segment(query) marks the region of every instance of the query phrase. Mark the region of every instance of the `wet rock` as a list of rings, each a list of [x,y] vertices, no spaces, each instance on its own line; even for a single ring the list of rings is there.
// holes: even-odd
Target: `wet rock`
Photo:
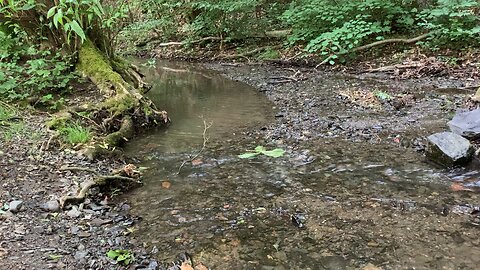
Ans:
[[[60,210],[60,206],[58,201],[54,200],[51,200],[41,205],[40,208],[46,211],[51,212],[58,212]]]
[[[431,135],[427,137],[427,146],[425,154],[430,159],[435,162],[445,166],[460,165],[469,162],[473,155],[474,150],[472,146],[469,141],[461,136],[454,133],[448,132],[442,132]]]
[[[72,218],[77,218],[82,214],[81,211],[78,210],[78,207],[74,206],[73,205],[72,209],[67,212],[67,216],[68,216]]]
[[[9,203],[9,208],[10,212],[14,213],[18,213],[17,212],[21,211],[23,205],[23,201],[21,200],[14,200]]]
[[[300,228],[305,228],[305,224],[306,218],[304,214],[299,212],[296,213],[291,216],[292,223],[297,227]]]
[[[451,131],[457,134],[467,138],[472,139],[480,138],[480,108],[472,111],[463,111],[458,112],[450,122],[448,122]]]

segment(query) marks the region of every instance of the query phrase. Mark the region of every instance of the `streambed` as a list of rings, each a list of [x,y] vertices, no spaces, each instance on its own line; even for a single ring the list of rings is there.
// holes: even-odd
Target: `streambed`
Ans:
[[[370,263],[384,269],[475,269],[480,262],[478,228],[471,214],[478,202],[478,194],[471,192],[454,192],[449,188],[453,180],[464,179],[465,170],[448,172],[425,161],[421,152],[424,146],[422,137],[446,128],[446,120],[463,101],[468,92],[453,90],[459,82],[440,79],[400,81],[380,76],[357,76],[260,65],[245,65],[237,66],[214,64],[203,67],[190,64],[159,62],[156,67],[148,69],[148,79],[155,85],[148,95],[161,107],[168,111],[173,123],[168,129],[154,132],[130,143],[125,152],[150,168],[144,176],[145,186],[126,195],[133,213],[143,218],[134,235],[136,240],[145,244],[160,261],[167,261],[180,252],[186,251],[213,269],[359,269]],[[286,155],[276,159],[263,156],[245,160],[236,156],[259,145],[286,150]],[[403,106],[376,98],[380,92],[405,101]],[[208,138],[203,150],[205,122],[213,125],[205,130]]]

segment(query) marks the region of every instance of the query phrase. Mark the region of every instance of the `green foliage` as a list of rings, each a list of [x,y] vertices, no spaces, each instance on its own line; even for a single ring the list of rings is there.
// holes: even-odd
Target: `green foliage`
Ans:
[[[192,1],[184,0],[180,1],[174,0],[149,0],[140,2],[140,7],[142,11],[142,20],[132,26],[129,32],[133,30],[140,31],[149,29],[161,34],[161,38],[169,39],[173,38],[186,37],[190,39],[196,39],[202,37],[218,37],[225,41],[244,38],[262,34],[265,30],[272,29],[279,26],[278,16],[282,13],[286,6],[275,1],[261,0],[206,0]]]
[[[108,257],[112,259],[118,261],[116,262],[122,263],[126,265],[128,265],[134,261],[135,260],[134,255],[131,251],[127,250],[122,250],[116,249],[118,250],[112,250],[108,251],[107,256]]]
[[[416,1],[383,0],[348,1],[318,0],[296,0],[291,3],[290,8],[283,13],[282,18],[293,29],[293,33],[288,40],[290,44],[302,43],[306,45],[305,50],[309,53],[319,53],[327,58],[332,65],[338,56],[347,54],[354,49],[371,42],[385,39],[392,36],[400,35],[415,36],[419,32],[434,32],[427,45],[431,47],[440,46],[455,48],[460,48],[466,44],[477,45],[480,40],[480,26],[478,12],[479,12],[480,2],[475,0],[438,0],[434,5],[419,7]]]
[[[374,91],[375,98],[376,97],[381,100],[386,101],[391,100],[394,98],[391,95],[385,92],[378,90]]]
[[[0,126],[4,125],[10,120],[16,117],[17,117],[17,113],[15,109],[12,107],[2,102],[0,102]]]
[[[11,123],[4,129],[0,130],[3,135],[4,140],[6,141],[10,141],[17,137],[20,138],[21,136],[29,133],[29,131],[26,126],[24,122],[14,122],[16,123]]]
[[[276,59],[280,58],[280,54],[277,50],[270,48],[268,48],[262,53],[257,57],[262,60]]]
[[[73,123],[75,124],[70,124],[63,126],[58,129],[59,132],[62,136],[65,142],[70,143],[68,144],[74,145],[89,142],[92,137],[90,130],[87,128],[85,128],[78,123]]]
[[[480,20],[479,16],[480,2],[476,0],[438,0],[438,5],[421,11],[418,15],[419,21],[419,25],[435,33],[430,39],[426,45],[434,48],[441,47],[445,47],[461,49],[469,45],[477,45],[480,41]]]
[[[31,95],[44,95],[48,92],[56,92],[65,90],[69,88],[69,82],[76,77],[72,72],[72,67],[69,63],[70,58],[64,56],[58,52],[54,53],[48,50],[42,50],[38,44],[30,44],[27,40],[27,34],[20,28],[14,26],[14,32],[10,34],[0,31],[0,98],[3,98],[12,100],[25,98]]]
[[[238,156],[238,157],[243,159],[250,158],[254,157],[260,154],[262,154],[270,157],[277,158],[283,156],[285,151],[282,149],[277,148],[272,150],[266,150],[266,148],[262,146],[257,146],[254,150],[250,150],[249,152],[239,155]]]
[[[288,10],[283,13],[282,17],[293,29],[293,33],[288,39],[291,44],[300,43],[306,43],[306,52],[313,53],[319,52],[323,55],[330,55],[343,54],[354,48],[358,47],[367,42],[384,39],[388,35],[402,32],[411,29],[414,23],[412,15],[407,6],[398,5],[395,1],[385,0],[345,1],[315,0],[299,0],[293,2]],[[332,60],[338,57],[331,57]]]

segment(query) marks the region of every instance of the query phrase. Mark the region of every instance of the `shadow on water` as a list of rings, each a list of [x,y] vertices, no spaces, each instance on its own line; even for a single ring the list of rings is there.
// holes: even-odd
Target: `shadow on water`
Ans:
[[[440,170],[427,163],[413,150],[384,144],[354,143],[337,139],[323,139],[304,144],[303,150],[276,143],[287,151],[284,157],[273,159],[262,156],[248,160],[237,159],[237,154],[256,146],[255,138],[236,138],[234,134],[239,128],[257,125],[271,121],[268,101],[248,86],[222,78],[214,73],[189,66],[190,72],[184,72],[186,66],[161,63],[154,69],[150,69],[148,76],[155,86],[149,94],[159,107],[168,111],[173,123],[168,130],[145,135],[128,146],[127,153],[142,159],[143,165],[152,168],[144,174],[145,186],[127,195],[132,204],[134,213],[143,217],[135,236],[151,248],[156,247],[158,259],[169,260],[178,253],[186,250],[213,269],[356,269],[370,262],[385,269],[474,269],[479,262],[480,241],[475,240],[476,227],[469,225],[462,216],[454,213],[463,210],[452,207],[479,200],[476,194],[452,193],[448,188],[450,178]],[[180,170],[181,164],[195,155],[202,145],[203,121],[201,115],[214,126],[207,131],[211,139],[197,163],[187,162]]]

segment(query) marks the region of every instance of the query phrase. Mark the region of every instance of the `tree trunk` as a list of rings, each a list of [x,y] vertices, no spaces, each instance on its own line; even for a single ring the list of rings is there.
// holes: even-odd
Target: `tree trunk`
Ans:
[[[88,40],[83,43],[78,55],[78,61],[76,65],[76,70],[89,79],[97,86],[102,95],[108,97],[93,107],[88,109],[93,120],[106,131],[106,136],[103,138],[87,152],[87,156],[93,158],[100,152],[107,148],[111,149],[132,138],[135,133],[141,129],[156,126],[165,126],[169,123],[168,114],[164,111],[159,111],[151,101],[142,95],[142,90],[148,89],[147,84],[143,82],[142,77],[137,68],[118,58],[111,61],[97,48],[91,40]]]

